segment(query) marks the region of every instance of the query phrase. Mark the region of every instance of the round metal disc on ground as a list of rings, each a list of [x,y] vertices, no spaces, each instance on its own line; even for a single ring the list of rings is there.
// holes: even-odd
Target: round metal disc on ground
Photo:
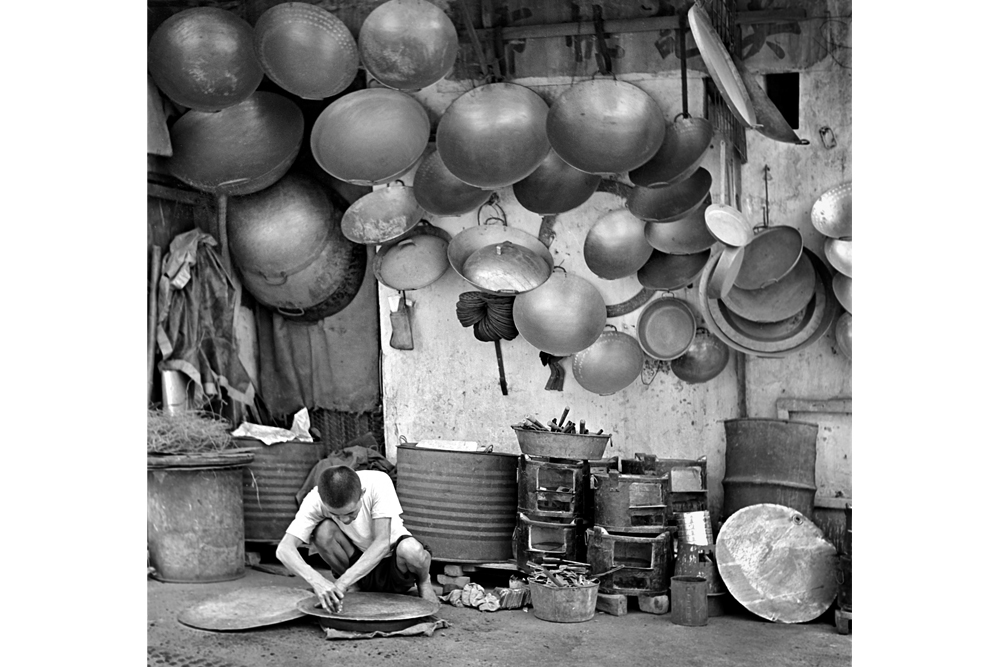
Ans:
[[[787,226],[778,226],[762,230],[747,244],[743,263],[735,281],[735,287],[747,290],[759,290],[775,283],[788,275],[797,264],[802,254],[803,242],[801,234],[797,229]]]
[[[323,626],[344,630],[369,632],[378,631],[391,631],[408,627],[437,612],[441,603],[435,603],[416,596],[377,592],[351,592],[344,597],[342,611],[331,613],[322,608],[316,596],[311,595],[297,603],[297,609],[304,614],[317,617]]]
[[[177,618],[180,622],[191,627],[208,630],[225,631],[243,630],[271,625],[302,617],[306,614],[298,609],[298,602],[315,596],[310,589],[302,589],[283,586],[264,586],[252,588],[243,588],[206,600],[187,609]]]
[[[837,551],[817,526],[797,511],[781,505],[765,503],[742,508],[727,519],[719,532],[715,550],[718,570],[729,592],[749,611],[768,620],[784,623],[798,623],[813,620],[829,609],[839,590],[837,579]]]
[[[639,283],[644,287],[657,290],[676,290],[694,282],[710,257],[710,251],[705,251],[689,255],[668,254],[653,250],[651,257],[637,272]]]
[[[726,307],[738,315],[755,322],[775,322],[786,319],[798,312],[811,300],[815,292],[816,282],[815,272],[810,260],[805,255],[786,276],[765,288],[749,290],[734,286],[723,300]]]
[[[751,224],[742,212],[732,206],[721,204],[712,204],[705,210],[705,224],[714,238],[726,245],[740,247],[746,246],[753,238],[753,230]]]

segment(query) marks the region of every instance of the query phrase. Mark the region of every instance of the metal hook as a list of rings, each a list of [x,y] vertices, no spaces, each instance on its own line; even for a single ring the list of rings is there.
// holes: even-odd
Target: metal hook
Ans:
[[[769,166],[765,164],[764,169],[765,200],[764,217],[764,228],[769,228],[769,199],[768,182],[770,179],[769,173],[770,171]]]
[[[599,70],[601,74],[612,74],[611,67],[611,60],[605,37],[602,10],[601,5],[593,5],[593,20],[597,43],[597,50],[596,59],[598,63]]]

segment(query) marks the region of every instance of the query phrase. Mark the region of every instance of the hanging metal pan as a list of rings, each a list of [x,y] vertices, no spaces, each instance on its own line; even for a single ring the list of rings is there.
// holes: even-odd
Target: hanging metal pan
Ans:
[[[680,289],[694,282],[706,264],[711,254],[709,251],[688,255],[667,254],[654,250],[651,257],[637,272],[637,277],[641,285],[649,289],[670,291]]]
[[[767,94],[756,81],[753,74],[747,70],[741,62],[736,62],[737,68],[746,88],[760,126],[756,128],[759,133],[775,141],[800,145],[808,145],[810,141],[800,139],[788,123],[784,116],[773,103]]]
[[[702,118],[686,117],[680,115],[667,127],[662,145],[649,161],[629,172],[629,179],[636,185],[647,188],[654,188],[670,186],[689,178],[699,167],[710,146],[713,135],[713,128],[710,121]]]
[[[528,292],[546,282],[551,276],[554,264],[550,251],[538,238],[521,230],[501,224],[481,224],[463,230],[454,236],[448,246],[447,255],[450,265],[464,279],[481,291],[501,295],[513,295]],[[478,278],[466,274],[465,268],[469,258],[485,248],[499,249],[499,256],[488,266],[482,266]],[[538,275],[536,261],[525,261],[525,252],[540,261],[547,270],[544,274]],[[535,285],[527,289],[497,289],[497,285]],[[514,252],[504,252],[503,243],[515,246]],[[489,277],[489,284],[483,283],[480,277]]]
[[[372,77],[389,88],[414,91],[433,85],[451,71],[458,53],[458,37],[455,27],[444,11],[430,2],[423,0],[389,0],[376,6],[363,21],[358,34],[358,46],[361,60]]]
[[[837,273],[832,280],[833,288],[836,298],[846,311],[852,314],[852,278],[843,274]]]
[[[743,263],[735,281],[735,287],[745,290],[759,290],[777,282],[787,275],[798,263],[802,255],[803,245],[802,236],[796,228],[788,226],[777,226],[763,229],[746,245]]]
[[[636,85],[612,79],[593,79],[574,84],[559,97],[552,106],[546,121],[547,135],[552,147],[565,162],[586,173],[611,175],[629,171],[647,162],[661,146],[666,132],[665,121],[660,107],[654,98]]]
[[[834,269],[843,274],[852,278],[852,238],[840,239],[827,238],[824,245],[824,254]]]
[[[816,284],[815,270],[807,256],[803,256],[788,275],[763,289],[749,290],[733,287],[723,301],[728,308],[740,316],[755,322],[774,322],[786,319],[802,309],[814,295]]]
[[[825,236],[839,239],[852,237],[852,181],[848,181],[832,188],[821,195],[814,204],[811,211],[811,221],[816,230]]]
[[[435,149],[425,158],[416,171],[413,183],[414,194],[418,203],[428,212],[440,216],[457,216],[477,209],[489,199],[493,191],[479,188],[465,183],[452,174],[446,167],[440,157],[439,152]]]
[[[594,343],[573,355],[572,367],[574,376],[578,384],[588,391],[601,395],[610,395],[626,387],[639,377],[644,366],[644,352],[638,341],[631,335],[617,331],[612,325],[606,325],[615,330],[603,331]]]
[[[753,226],[738,209],[729,205],[721,204],[712,204],[705,210],[705,223],[712,236],[725,245],[739,247],[746,246],[753,238]]]
[[[372,268],[376,279],[389,288],[401,291],[416,290],[436,282],[448,269],[447,248],[451,238],[447,232],[431,225],[426,221],[421,221],[418,225],[398,239],[381,246],[375,256]]]
[[[528,210],[543,215],[559,214],[577,207],[583,203],[595,192],[601,181],[601,176],[583,172],[568,164],[552,149],[542,162],[529,176],[513,185],[513,192],[518,202]]]
[[[584,260],[588,268],[596,275],[607,280],[614,280],[635,274],[649,259],[654,251],[645,236],[645,223],[625,209],[621,208],[610,211],[598,218],[588,231],[584,241],[583,250]]]
[[[655,249],[668,254],[692,254],[709,250],[715,243],[715,239],[709,232],[705,223],[704,213],[711,202],[710,195],[700,206],[691,213],[677,221],[669,223],[662,223],[650,221],[645,223],[645,236],[650,245]]]
[[[710,192],[712,181],[711,173],[700,166],[688,179],[667,187],[647,188],[635,186],[629,194],[626,203],[628,209],[636,216],[646,221],[667,222],[677,221],[690,214],[705,201]]]
[[[730,356],[729,349],[720,339],[705,328],[698,328],[692,342],[685,353],[671,362],[670,369],[677,378],[686,383],[695,384],[706,382],[719,375],[727,365]]]
[[[354,202],[343,215],[341,227],[345,237],[356,243],[368,245],[378,245],[397,238],[416,226],[425,213],[416,200],[411,187],[407,186],[401,181],[397,181],[363,196]]]
[[[724,322],[730,326],[734,332],[756,342],[776,342],[785,341],[805,330],[808,326],[815,308],[816,302],[813,295],[812,299],[798,312],[783,320],[765,323],[757,322],[741,317],[726,307],[724,299],[718,307]]]
[[[712,269],[707,283],[706,292],[708,297],[714,299],[724,298],[728,295],[734,284],[740,270],[745,254],[745,248],[741,246],[729,246],[722,244],[720,254],[716,262],[712,263]]]
[[[694,339],[697,328],[694,312],[686,302],[674,297],[664,297],[652,301],[644,307],[637,323],[637,338],[642,348],[648,356],[654,359],[667,361],[676,359],[686,353]]]
[[[745,127],[754,128],[758,125],[754,108],[750,101],[747,89],[733,61],[721,39],[712,26],[708,14],[696,5],[692,5],[688,13],[688,19],[693,36],[709,74],[734,115]]]
[[[841,314],[836,324],[835,331],[835,337],[837,345],[841,352],[846,356],[848,360],[852,360],[852,314],[848,312]]]

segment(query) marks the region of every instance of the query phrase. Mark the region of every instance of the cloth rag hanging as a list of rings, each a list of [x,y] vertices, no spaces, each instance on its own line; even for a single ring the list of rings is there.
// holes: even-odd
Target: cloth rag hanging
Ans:
[[[194,386],[193,397],[196,405],[202,405],[207,399],[220,395],[220,388],[225,388],[230,399],[252,406],[256,389],[239,358],[233,328],[238,291],[223,265],[216,249],[217,243],[211,235],[195,229],[176,236],[171,242],[164,261],[158,287],[158,307],[156,337],[161,354],[160,370],[176,370],[186,375]]]

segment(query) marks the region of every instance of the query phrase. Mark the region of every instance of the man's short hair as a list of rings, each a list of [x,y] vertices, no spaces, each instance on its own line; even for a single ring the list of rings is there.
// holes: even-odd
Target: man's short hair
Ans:
[[[335,509],[345,507],[359,500],[362,493],[360,478],[354,470],[346,466],[334,466],[326,469],[320,474],[318,484],[320,498],[328,506]]]

